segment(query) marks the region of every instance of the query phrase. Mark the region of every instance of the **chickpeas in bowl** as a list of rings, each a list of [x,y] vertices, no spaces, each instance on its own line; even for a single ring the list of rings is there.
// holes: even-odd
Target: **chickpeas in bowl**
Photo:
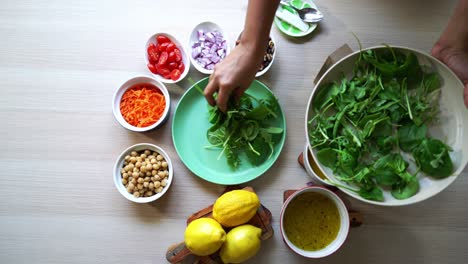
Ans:
[[[114,182],[119,192],[126,198],[131,201],[138,203],[145,203],[154,201],[161,197],[168,189],[172,181],[173,175],[173,171],[172,164],[167,154],[159,147],[155,145],[146,143],[142,143],[130,147],[121,153],[114,167]]]

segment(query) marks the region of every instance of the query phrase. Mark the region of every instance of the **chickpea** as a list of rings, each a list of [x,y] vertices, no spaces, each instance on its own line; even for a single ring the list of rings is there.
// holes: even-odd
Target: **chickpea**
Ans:
[[[147,164],[145,168],[147,168],[145,169],[149,171],[152,170],[152,165],[151,164]]]
[[[135,151],[132,151],[130,155],[133,157],[135,157],[139,154]]]
[[[161,186],[161,182],[159,181],[155,181],[154,184],[154,188],[156,188],[156,189],[160,187]]]
[[[161,165],[164,169],[168,167],[168,163],[165,161],[164,160],[161,164]]]
[[[134,184],[130,183],[129,183],[127,187],[128,190],[133,191],[135,187]]]
[[[135,193],[132,194],[137,198],[141,197],[140,196],[140,194],[137,190]]]
[[[151,171],[147,171],[146,174],[147,177],[151,177],[152,176],[152,172]]]
[[[138,178],[137,182],[138,180],[138,183],[143,183],[144,181],[144,179],[142,178]]]
[[[135,165],[136,168],[140,168],[141,166],[141,161],[137,161]]]
[[[151,173],[152,177],[153,176],[157,175],[157,170],[152,170]]]
[[[157,164],[153,164],[153,166],[152,166],[154,170],[159,170],[160,166],[160,165],[156,163]]]
[[[146,155],[150,155],[151,153],[151,151],[147,149],[145,150],[144,151],[145,156]]]
[[[140,182],[138,185],[137,183],[137,188],[138,190],[142,190],[143,188],[143,186]]]
[[[139,169],[135,167],[133,170],[133,172],[137,172],[138,174],[139,170]]]
[[[148,185],[149,190],[152,190],[150,191],[154,190],[154,183],[152,182],[151,181]]]
[[[139,177],[144,177],[144,173],[140,172],[139,175]]]
[[[156,189],[156,193],[158,193],[162,192],[163,188],[164,187],[160,187]]]
[[[128,179],[129,175],[128,173],[123,173],[122,177],[125,179]]]
[[[159,177],[163,178],[165,175],[164,171],[159,171],[158,174]]]
[[[141,167],[146,167],[146,162],[144,161],[141,162]]]
[[[147,158],[147,154],[144,153],[139,156],[143,159]]]
[[[122,168],[121,171],[121,173],[125,173],[126,172],[125,168]]]
[[[144,160],[140,157],[136,157],[137,161],[137,162],[141,162]]]
[[[169,176],[169,172],[170,171],[166,170],[163,172],[165,173],[165,177],[168,177]]]
[[[130,161],[132,164],[136,163],[136,158],[135,157],[132,157],[131,156]]]
[[[146,173],[146,166],[142,166],[141,168],[140,166],[140,171],[144,173]]]
[[[135,185],[137,184],[137,180],[134,178],[131,180],[130,181],[131,183]]]
[[[144,187],[147,188],[149,187],[149,182],[146,182],[146,180],[143,184]]]
[[[127,187],[127,191],[131,194],[133,193],[134,189],[133,188]]]
[[[122,179],[122,183],[123,185],[127,185],[128,182],[127,179]]]
[[[132,177],[136,178],[139,177],[139,173],[137,172],[133,172],[132,175]]]
[[[167,179],[163,179],[161,182],[161,186],[164,187],[167,185]]]
[[[150,161],[151,164],[154,164],[158,161],[154,158],[152,158]]]
[[[156,157],[157,160],[159,161],[163,160],[163,156],[158,154]]]
[[[154,177],[156,181],[162,180],[161,179],[161,177],[159,175],[155,175]]]
[[[149,197],[153,195],[153,192],[151,191],[147,191],[146,194],[147,197]]]
[[[135,168],[135,167],[133,163],[131,163],[127,165],[131,171],[132,170]]]
[[[145,182],[149,182],[150,181],[150,177],[145,177],[144,180]]]

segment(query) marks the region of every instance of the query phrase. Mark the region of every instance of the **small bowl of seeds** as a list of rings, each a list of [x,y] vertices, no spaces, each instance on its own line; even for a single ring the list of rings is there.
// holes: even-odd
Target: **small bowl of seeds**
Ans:
[[[119,156],[114,167],[114,182],[117,189],[124,197],[133,202],[140,203],[146,203],[155,201],[164,195],[171,185],[173,177],[173,169],[171,161],[166,152],[161,148],[153,144],[145,143],[141,143],[132,146],[123,151]]]
[[[273,37],[271,34],[264,54],[262,63],[257,73],[256,73],[255,77],[259,77],[266,73],[270,68],[274,61],[276,54],[276,42]],[[241,33],[238,38],[235,44],[237,46],[240,42],[240,40],[242,33]]]

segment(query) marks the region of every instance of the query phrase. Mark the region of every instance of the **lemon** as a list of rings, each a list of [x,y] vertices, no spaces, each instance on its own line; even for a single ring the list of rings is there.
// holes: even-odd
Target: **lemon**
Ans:
[[[226,233],[222,227],[218,222],[213,219],[209,218],[199,218],[189,223],[185,231],[184,238],[185,236],[185,243],[188,249],[194,254],[200,256],[206,256],[214,253],[219,250],[226,238]]]
[[[244,190],[234,190],[225,193],[218,198],[215,202],[213,209],[213,215],[214,219],[222,225],[226,227],[232,227],[247,223],[256,213],[260,205],[259,197],[253,192],[248,191]]]
[[[260,248],[261,242],[260,238],[261,234],[261,229],[252,225],[246,224],[234,228],[228,232],[226,236],[226,240],[222,246],[220,252],[220,257],[224,263],[240,263],[245,261],[249,259],[255,255]]]

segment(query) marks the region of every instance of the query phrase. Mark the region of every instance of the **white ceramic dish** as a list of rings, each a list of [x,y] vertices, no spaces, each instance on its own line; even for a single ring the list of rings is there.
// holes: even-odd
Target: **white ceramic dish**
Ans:
[[[178,80],[167,79],[162,76],[158,74],[155,74],[148,70],[152,76],[158,80],[159,81],[165,83],[176,83],[180,81],[185,78],[189,71],[190,67],[190,60],[188,55],[185,49],[181,43],[174,37],[171,35],[167,33],[156,33],[149,38],[146,43],[144,51],[145,53],[145,64],[146,66],[149,62],[147,50],[150,43],[157,44],[157,39],[156,41],[157,36],[161,35],[165,36],[171,40],[181,52],[182,60],[184,64],[184,70],[181,74],[181,75]]]
[[[307,173],[311,178],[311,180],[314,184],[319,185],[326,186],[330,186],[331,184],[324,179],[319,176],[319,174],[323,175],[323,177],[326,177],[324,173],[320,171],[320,169],[313,158],[311,152],[309,148],[309,144],[305,144],[305,146],[303,152],[303,156],[304,166]]]
[[[259,77],[263,75],[270,69],[274,62],[276,56],[277,50],[277,43],[272,35],[270,34],[271,41],[273,42],[274,46],[274,51],[272,55],[272,59],[268,65],[262,70],[257,72],[255,76],[255,77]]]
[[[116,120],[125,128],[132,131],[139,132],[143,132],[151,130],[155,128],[159,127],[164,124],[168,117],[170,112],[170,95],[165,85],[156,79],[148,76],[138,76],[128,80],[119,87],[114,94],[112,102],[113,113]],[[156,87],[161,91],[165,98],[166,103],[164,112],[159,120],[152,125],[145,127],[137,127],[130,124],[125,120],[121,113],[120,108],[120,104],[122,97],[126,90],[138,84],[143,84],[141,83],[146,83]]]
[[[451,176],[441,179],[437,179],[425,176],[422,172],[418,176],[420,187],[419,192],[409,198],[401,200],[395,199],[391,194],[389,190],[384,190],[384,201],[380,202],[365,199],[354,192],[342,187],[338,187],[345,193],[361,201],[368,203],[385,206],[399,206],[413,204],[427,199],[437,194],[449,186],[463,170],[468,162],[468,116],[468,110],[464,106],[462,93],[463,89],[463,85],[454,73],[444,64],[428,54],[417,50],[405,47],[391,46],[395,49],[398,49],[404,52],[413,52],[417,56],[419,63],[430,67],[439,74],[442,80],[440,107],[440,121],[436,127],[429,127],[428,131],[431,136],[441,139],[454,150],[450,154],[453,163],[454,171]],[[305,127],[306,135],[308,135],[308,121],[313,117],[314,113],[312,105],[312,99],[322,85],[337,80],[341,80],[343,72],[347,77],[351,76],[355,63],[359,56],[359,51],[356,51],[340,60],[327,70],[317,83],[309,98],[305,121]],[[353,186],[340,181],[335,177],[331,169],[318,162],[319,167],[327,176],[330,180],[352,188]],[[364,50],[384,48],[384,46],[375,46]],[[316,150],[312,150],[313,159],[317,160],[316,154]],[[309,136],[306,136],[308,145],[312,149],[310,142]]]
[[[296,253],[302,256],[309,258],[322,258],[330,255],[337,251],[342,245],[346,240],[349,230],[350,223],[349,218],[348,210],[343,202],[336,194],[329,190],[325,188],[321,187],[306,187],[297,191],[290,196],[286,200],[283,205],[280,216],[280,230],[283,240],[290,249]],[[313,192],[322,194],[329,198],[332,202],[333,201],[337,208],[340,216],[340,228],[338,232],[337,237],[328,245],[324,248],[316,251],[308,251],[300,248],[296,246],[289,240],[285,231],[284,224],[284,218],[285,212],[288,206],[293,199],[306,192]]]
[[[221,33],[223,37],[226,42],[226,56],[229,54],[230,50],[230,44],[228,39],[225,33],[220,26],[215,23],[207,21],[201,23],[194,27],[189,38],[189,42],[187,50],[187,54],[189,57],[191,62],[196,69],[200,72],[204,74],[209,74],[213,73],[213,70],[206,69],[199,64],[192,56],[192,48],[194,44],[198,41],[198,31],[200,30],[204,32],[210,32],[217,31]]]
[[[113,173],[114,183],[118,191],[127,199],[133,202],[138,203],[147,203],[155,201],[161,197],[167,192],[171,185],[173,178],[173,167],[170,159],[167,153],[161,148],[153,144],[147,143],[141,143],[129,147],[120,154],[114,166]],[[167,178],[167,182],[166,185],[161,192],[149,197],[136,197],[128,192],[122,182],[121,170],[123,166],[124,162],[125,156],[129,155],[133,151],[141,151],[146,149],[156,152],[163,156],[163,157],[168,164],[168,170],[169,174]]]

